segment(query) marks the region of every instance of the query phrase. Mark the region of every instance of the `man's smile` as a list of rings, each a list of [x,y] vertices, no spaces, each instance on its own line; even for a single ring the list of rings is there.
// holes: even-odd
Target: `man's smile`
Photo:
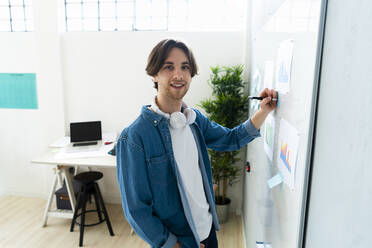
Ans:
[[[170,84],[171,86],[176,88],[180,88],[184,86],[185,86],[186,83],[182,81],[183,82],[173,82]]]

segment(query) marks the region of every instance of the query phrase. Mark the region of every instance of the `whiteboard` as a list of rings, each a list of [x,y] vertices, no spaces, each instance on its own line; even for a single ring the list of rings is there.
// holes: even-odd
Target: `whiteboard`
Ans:
[[[271,243],[274,248],[286,247],[287,248],[298,247],[302,240],[303,214],[306,196],[310,149],[313,135],[312,130],[314,119],[313,109],[315,102],[319,63],[320,37],[323,20],[322,13],[322,2],[318,0],[288,0],[284,1],[252,0],[252,26],[250,60],[251,81],[250,88],[250,93],[255,94],[263,89],[265,76],[265,63],[270,60],[277,67],[278,50],[284,40],[293,42],[293,52],[288,93],[280,93],[280,107],[271,115],[275,120],[275,127],[273,160],[271,161],[265,152],[263,138],[257,139],[248,145],[247,159],[252,167],[252,172],[245,175],[244,186],[244,202],[243,213],[246,248],[256,248],[256,241]],[[299,140],[295,174],[294,189],[282,184],[271,189],[268,186],[267,181],[278,173],[278,140],[281,120],[284,120],[297,130]],[[250,116],[256,111],[255,104],[251,101]],[[279,68],[274,68],[274,82],[275,80],[275,72]],[[263,136],[264,130],[260,129]]]

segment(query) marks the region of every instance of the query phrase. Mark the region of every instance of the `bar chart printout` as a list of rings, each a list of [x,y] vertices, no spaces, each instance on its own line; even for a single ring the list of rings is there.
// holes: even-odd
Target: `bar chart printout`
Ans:
[[[299,137],[297,129],[289,123],[283,119],[281,119],[280,124],[277,151],[278,156],[277,157],[277,164],[278,168],[282,175],[285,183],[292,190],[294,190],[295,184],[295,174],[296,168],[297,154],[299,142]]]

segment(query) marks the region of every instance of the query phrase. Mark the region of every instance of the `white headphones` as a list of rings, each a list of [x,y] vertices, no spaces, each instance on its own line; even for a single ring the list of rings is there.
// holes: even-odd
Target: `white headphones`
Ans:
[[[171,127],[176,129],[181,128],[187,125],[193,124],[196,118],[196,113],[184,103],[182,104],[183,110],[183,112],[174,112],[171,114],[165,113],[161,111],[156,103],[155,99],[153,103],[152,103],[151,107],[154,112],[159,114],[165,117],[169,120],[169,124]]]

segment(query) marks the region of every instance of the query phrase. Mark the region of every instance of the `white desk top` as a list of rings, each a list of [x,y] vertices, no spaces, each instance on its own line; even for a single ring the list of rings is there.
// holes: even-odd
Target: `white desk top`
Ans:
[[[55,158],[55,154],[59,151],[58,150],[52,149],[48,149],[46,152],[32,160],[31,162],[34,163],[40,164],[59,165],[76,166],[74,165],[83,166],[106,167],[116,167],[116,156],[109,155],[105,156],[98,157],[82,158]]]

